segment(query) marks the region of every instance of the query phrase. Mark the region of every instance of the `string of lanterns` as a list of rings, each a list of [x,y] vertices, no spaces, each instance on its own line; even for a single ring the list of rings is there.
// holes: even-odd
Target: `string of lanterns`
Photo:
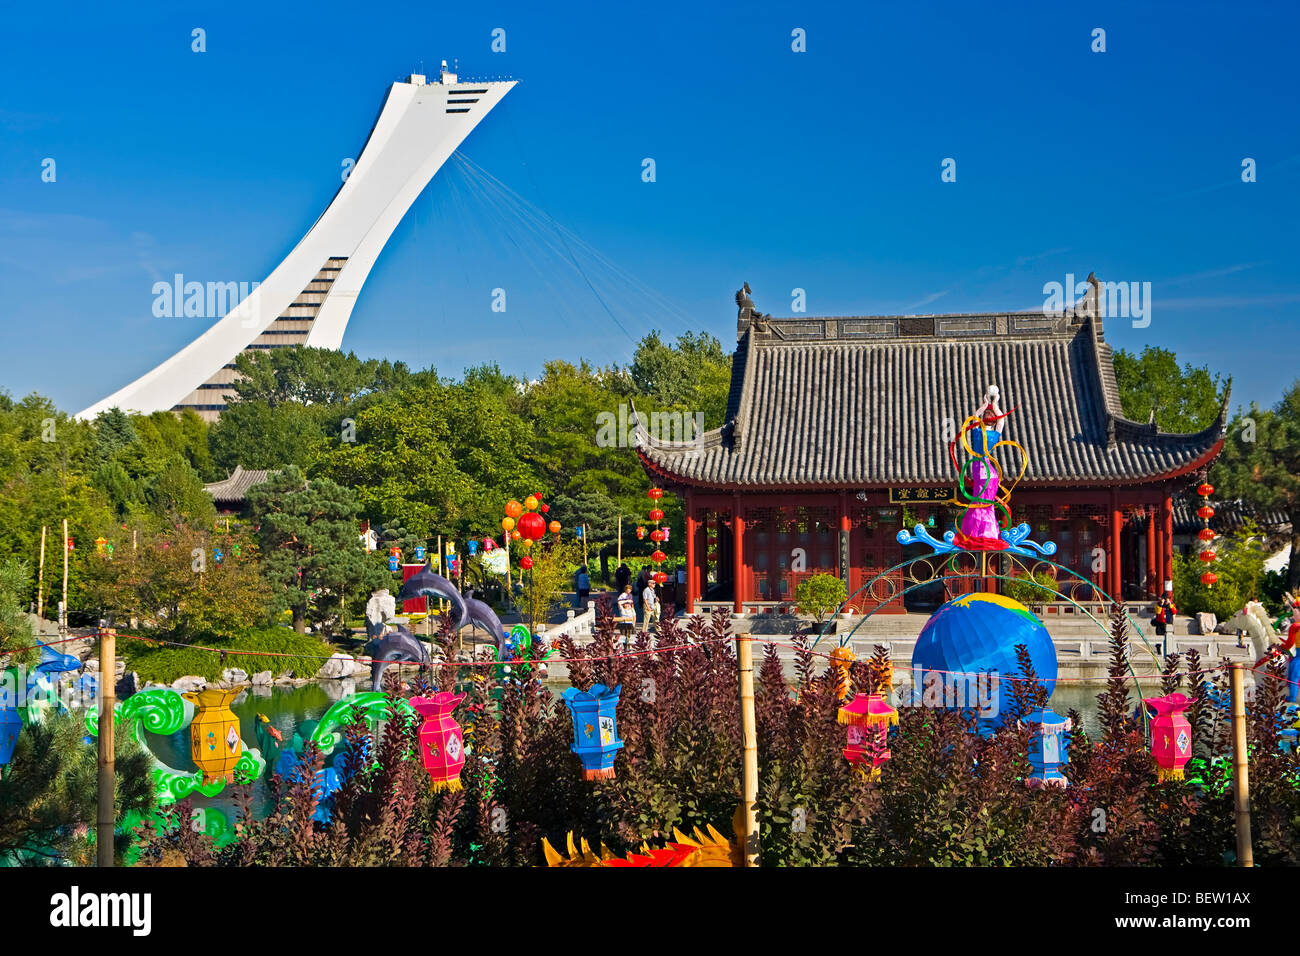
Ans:
[[[667,556],[659,545],[668,541],[669,535],[669,529],[666,525],[654,528],[649,533],[649,538],[657,546],[650,556],[651,560],[657,565],[661,564],[666,560]],[[659,502],[663,495],[663,491],[657,487],[653,487],[648,490],[647,495],[651,500],[652,506],[648,512],[648,517],[651,523],[656,524],[663,521],[664,513],[659,506]],[[666,573],[656,570],[652,576],[654,581],[659,584],[664,584],[667,580]],[[639,526],[637,530],[638,538],[643,538],[645,534],[645,528]]]
[[[1216,560],[1217,555],[1211,544],[1216,535],[1209,525],[1216,512],[1209,502],[1209,496],[1214,493],[1214,487],[1206,481],[1197,487],[1197,494],[1201,496],[1202,503],[1196,514],[1202,521],[1203,527],[1198,533],[1198,537],[1202,543],[1198,555],[1206,568],[1201,577],[1201,582],[1211,589],[1219,578],[1208,566]]]

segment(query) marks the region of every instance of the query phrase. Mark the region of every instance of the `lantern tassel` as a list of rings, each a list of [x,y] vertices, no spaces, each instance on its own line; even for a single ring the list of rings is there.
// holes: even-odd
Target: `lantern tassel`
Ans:
[[[1158,782],[1165,782],[1171,780],[1181,782],[1185,780],[1183,767],[1170,768],[1159,767],[1157,776]]]
[[[615,769],[612,767],[606,768],[585,769],[583,773],[584,780],[592,781],[595,780],[606,780],[615,778]]]
[[[458,792],[462,790],[463,786],[458,776],[449,780],[431,780],[431,791],[436,793],[441,792]]]
[[[889,715],[872,714],[868,715],[846,712],[845,708],[840,708],[837,713],[837,722],[842,725],[877,726],[884,724],[897,725],[899,721],[899,716],[896,712]]]

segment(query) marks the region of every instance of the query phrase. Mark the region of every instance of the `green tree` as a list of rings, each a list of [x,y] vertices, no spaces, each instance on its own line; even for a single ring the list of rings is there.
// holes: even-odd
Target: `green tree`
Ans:
[[[1148,345],[1138,357],[1122,349],[1114,353],[1114,367],[1123,413],[1130,419],[1145,423],[1153,411],[1157,425],[1166,432],[1192,433],[1211,426],[1219,412],[1224,386],[1219,375],[1211,375],[1206,366],[1194,367],[1189,362],[1180,368],[1175,354],[1168,350]]]
[[[149,494],[151,505],[158,515],[173,525],[183,524],[205,529],[213,527],[216,516],[215,504],[204,488],[204,483],[189,463],[178,456],[170,460],[151,483]]]
[[[247,399],[231,403],[209,433],[213,460],[223,471],[230,472],[239,464],[248,469],[278,469],[291,464],[304,468],[309,467],[317,451],[326,442],[325,422],[329,423],[336,440],[341,433],[343,415],[333,406],[310,407],[294,402],[271,403],[263,399]]]
[[[359,540],[359,504],[356,492],[327,479],[306,480],[301,470],[291,465],[249,492],[248,501],[253,522],[257,526],[264,571],[284,605],[292,612],[294,629],[303,632],[309,619],[317,624],[342,618],[347,595],[359,595],[386,582],[376,567],[368,562]]]
[[[405,364],[376,360],[361,360],[354,354],[323,348],[295,347],[240,354],[236,360],[237,376],[234,387],[241,401],[261,401],[273,406],[289,402],[303,404],[346,405],[371,392],[391,390],[409,382],[411,375]]]
[[[801,581],[796,588],[795,599],[800,613],[813,615],[819,627],[828,615],[844,601],[847,595],[846,587],[843,581],[835,575],[819,573],[810,576]]]
[[[13,558],[0,560],[0,664],[29,664],[36,660],[37,653],[31,650],[33,631],[21,597],[25,591],[30,578],[30,569],[25,563]]]
[[[724,352],[719,341],[708,333],[683,333],[672,346],[664,342],[657,332],[651,332],[640,341],[634,354],[630,374],[639,394],[652,400],[654,405],[693,413],[704,412],[705,428],[719,427],[723,423],[730,383],[730,356]]]
[[[1210,481],[1216,488],[1216,497],[1227,499],[1240,498],[1259,511],[1279,510],[1289,516],[1291,553],[1286,587],[1294,593],[1300,586],[1300,380],[1296,380],[1271,410],[1261,410],[1253,403],[1246,415],[1237,417],[1229,428],[1223,451],[1210,471]]]

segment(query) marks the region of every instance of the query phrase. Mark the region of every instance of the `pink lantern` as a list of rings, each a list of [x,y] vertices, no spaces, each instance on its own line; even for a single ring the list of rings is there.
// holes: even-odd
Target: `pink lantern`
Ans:
[[[1150,719],[1151,752],[1158,766],[1158,781],[1184,779],[1184,767],[1190,758],[1192,742],[1191,725],[1183,713],[1193,700],[1180,692],[1161,697],[1143,698],[1143,704]]]
[[[887,747],[888,728],[892,724],[897,724],[899,719],[898,711],[879,694],[858,694],[853,701],[838,709],[838,722],[847,725],[847,745],[843,751],[845,758],[853,765],[861,770],[872,780],[880,775],[880,766],[892,757]]]
[[[441,691],[432,697],[412,697],[409,704],[425,719],[419,731],[419,744],[422,761],[431,778],[431,788],[435,791],[458,791],[462,789],[459,773],[465,761],[462,729],[453,717],[451,712],[466,696]]]

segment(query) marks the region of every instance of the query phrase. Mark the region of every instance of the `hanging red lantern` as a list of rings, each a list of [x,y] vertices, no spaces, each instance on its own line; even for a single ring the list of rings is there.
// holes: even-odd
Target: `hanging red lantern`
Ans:
[[[1202,483],[1197,489],[1197,494],[1203,497],[1208,497],[1213,494],[1215,490],[1213,486],[1207,482],[1208,483]]]
[[[522,514],[518,520],[518,529],[523,537],[532,540],[540,540],[544,535],[546,528],[546,524],[543,518],[532,509]]]
[[[1208,564],[1216,559],[1216,553],[1211,549],[1205,549],[1199,552],[1199,557],[1201,561]]]
[[[1217,575],[1213,572],[1207,571],[1201,575],[1201,582],[1207,586],[1213,586],[1218,580]]]
[[[658,522],[662,520],[664,516],[664,512],[657,508],[649,510],[648,515],[651,522]]]
[[[650,532],[650,537],[653,542],[661,542],[663,539],[663,532],[657,528]]]
[[[1215,514],[1215,510],[1209,505],[1204,505],[1198,509],[1197,514],[1202,519],[1208,520],[1213,518]]]
[[[666,583],[667,579],[667,574],[664,572],[655,572],[655,579],[657,583],[662,584]]]
[[[645,535],[645,529],[643,526],[639,526],[636,528],[636,532],[638,539],[644,539]]]
[[[663,491],[658,488],[652,488],[645,493],[649,497],[657,501],[664,496]]]
[[[525,570],[531,570],[534,564],[533,557],[526,555],[520,560],[520,566]]]
[[[557,535],[560,533],[562,527],[560,522],[556,520],[551,520],[548,526],[550,532]]]
[[[539,510],[544,514],[549,512],[549,505],[544,503],[539,505]]]
[[[652,553],[650,557],[656,564],[661,563],[666,559],[666,555],[662,550],[657,550]]]
[[[1204,541],[1212,541],[1217,536],[1213,530],[1209,528],[1204,528],[1198,532],[1198,537]]]

